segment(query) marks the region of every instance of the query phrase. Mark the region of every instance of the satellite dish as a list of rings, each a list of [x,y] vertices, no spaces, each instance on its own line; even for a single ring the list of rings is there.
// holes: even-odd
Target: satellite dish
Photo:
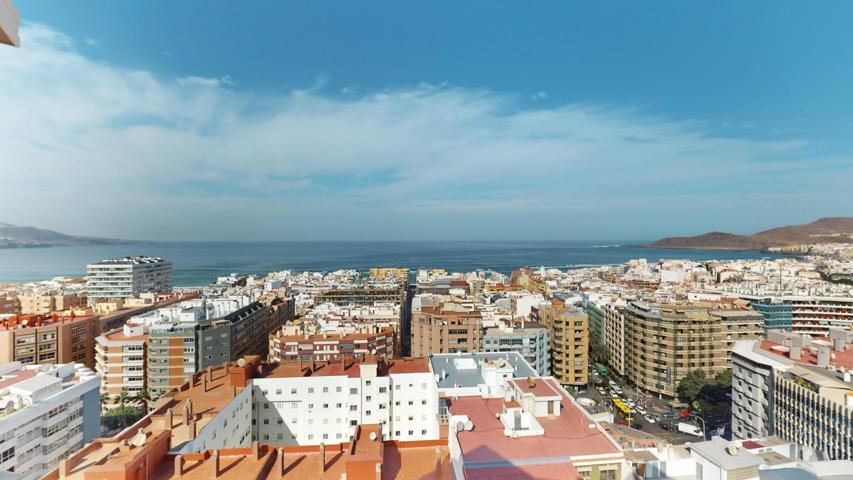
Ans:
[[[370,440],[372,441],[376,441],[377,437],[377,436],[376,432],[371,432],[369,436]]]
[[[144,445],[146,441],[147,436],[143,428],[140,428],[137,433],[137,434],[133,436],[130,440],[130,444],[136,447],[140,447]]]
[[[241,357],[242,358],[238,359],[237,364],[238,366],[243,367],[246,365],[246,361],[245,358]]]
[[[463,431],[465,428],[465,423],[461,421],[460,421],[456,423],[456,431],[459,432]]]

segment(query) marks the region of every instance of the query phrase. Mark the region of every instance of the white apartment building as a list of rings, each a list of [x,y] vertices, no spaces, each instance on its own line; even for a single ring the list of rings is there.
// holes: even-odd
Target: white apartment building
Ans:
[[[766,341],[738,342],[733,352],[732,430],[735,437],[743,439],[771,433],[783,439],[802,445],[806,453],[822,459],[847,459],[853,457],[853,351],[850,332],[842,329],[830,329],[830,338],[816,339],[788,332],[770,331]]]
[[[386,361],[369,360],[360,362],[339,361],[326,363],[280,364],[268,377],[252,379],[254,404],[254,437],[264,444],[283,445],[328,445],[348,442],[359,424],[382,424],[383,439],[405,441],[434,440],[439,438],[438,408],[438,394],[435,381],[426,359],[397,359]]]
[[[539,377],[550,375],[550,330],[533,322],[521,322],[511,326],[502,324],[497,327],[487,329],[483,337],[483,352],[519,352],[534,369]]]
[[[104,260],[87,266],[87,282],[86,286],[89,304],[94,303],[99,299],[113,299],[134,297],[146,292],[171,292],[173,287],[172,276],[172,263],[158,257],[146,257],[138,256]]]
[[[98,391],[100,380],[94,371],[80,364],[22,366],[16,362],[0,365],[0,471],[13,472],[27,480],[37,479],[57,466],[61,459],[78,450],[98,435],[100,427],[99,396]]]

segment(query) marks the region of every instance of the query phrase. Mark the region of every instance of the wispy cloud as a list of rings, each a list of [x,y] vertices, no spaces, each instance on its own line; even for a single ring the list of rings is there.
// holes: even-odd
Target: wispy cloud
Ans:
[[[344,229],[360,239],[387,230],[399,238],[422,237],[424,221],[435,226],[431,235],[495,237],[506,227],[507,216],[515,216],[515,226],[531,228],[567,212],[602,228],[613,228],[613,219],[626,219],[625,230],[649,221],[679,226],[679,215],[690,214],[711,226],[709,218],[729,213],[731,196],[741,199],[745,211],[767,212],[781,205],[756,205],[782,185],[793,192],[843,187],[842,175],[801,173],[802,164],[790,160],[807,158],[808,144],[802,141],[763,141],[715,136],[699,122],[658,118],[630,108],[581,103],[535,109],[523,95],[502,94],[488,90],[424,84],[403,88],[322,93],[329,80],[323,75],[312,85],[280,95],[253,94],[228,77],[171,78],[146,71],[106,65],[80,53],[70,38],[44,25],[30,24],[21,29],[27,48],[0,50],[0,100],[7,114],[0,116],[4,188],[0,190],[0,220],[37,223],[74,232],[152,238],[232,238],[254,231],[286,237],[296,222],[309,237],[322,238]],[[551,236],[579,237],[566,221],[548,227]],[[809,159],[849,176],[850,162]],[[804,205],[818,205],[818,195]],[[674,217],[661,217],[661,207]],[[722,201],[715,191],[730,196]]]

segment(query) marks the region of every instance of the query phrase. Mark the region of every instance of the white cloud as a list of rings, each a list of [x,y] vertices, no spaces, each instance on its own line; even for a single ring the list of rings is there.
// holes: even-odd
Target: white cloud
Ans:
[[[240,91],[232,77],[208,78],[195,76],[172,79],[150,72],[106,65],[80,54],[68,37],[45,26],[30,24],[21,29],[26,48],[0,50],[0,103],[6,113],[0,116],[0,170],[5,178],[0,194],[0,220],[38,225],[79,233],[145,238],[240,238],[253,232],[285,238],[294,230],[309,238],[330,238],[345,230],[347,237],[368,238],[386,230],[397,239],[451,236],[498,237],[510,215],[518,228],[532,228],[567,212],[592,222],[586,228],[612,228],[613,221],[627,221],[625,231],[644,222],[666,222],[654,209],[709,218],[732,211],[719,206],[735,197],[744,199],[744,211],[772,208],[747,203],[774,190],[763,181],[787,175],[786,188],[807,189],[838,182],[839,178],[790,172],[798,163],[783,161],[802,154],[808,145],[798,141],[775,142],[713,137],[701,123],[657,118],[630,109],[577,104],[533,109],[519,97],[480,89],[425,85],[356,94],[347,86],[342,97],[321,93],[329,80],[321,74],[314,85],[282,95],[266,96]],[[551,234],[570,238],[590,235],[567,227],[568,218],[549,226]],[[635,212],[643,204],[650,212]],[[791,182],[790,174],[805,179]]]

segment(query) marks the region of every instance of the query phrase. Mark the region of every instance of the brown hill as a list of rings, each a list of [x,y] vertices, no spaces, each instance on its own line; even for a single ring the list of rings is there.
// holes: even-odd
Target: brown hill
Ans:
[[[650,247],[663,248],[729,249],[734,250],[761,250],[773,247],[780,247],[796,245],[826,243],[853,243],[853,217],[836,217],[832,218],[823,218],[808,224],[781,227],[768,230],[751,235],[741,235],[719,232],[713,232],[691,237],[670,237],[659,240],[649,245]]]

